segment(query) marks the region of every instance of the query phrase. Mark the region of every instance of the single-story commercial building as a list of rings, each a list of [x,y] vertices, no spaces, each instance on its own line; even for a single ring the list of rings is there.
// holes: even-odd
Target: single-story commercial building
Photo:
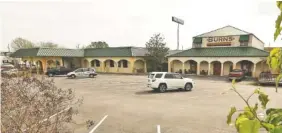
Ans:
[[[253,34],[231,26],[227,26],[193,37],[193,41],[192,48],[187,50],[171,50],[167,56],[168,60],[167,70],[171,72],[180,72],[188,74],[207,75],[216,75],[223,76],[228,75],[231,70],[236,69],[242,69],[250,76],[257,77],[262,71],[270,71],[266,61],[269,52],[264,50],[264,43],[257,37]],[[86,67],[94,67],[99,72],[124,73],[146,73],[149,66],[146,62],[144,58],[148,52],[146,48],[134,47],[112,47],[108,48],[95,48],[77,49],[45,48],[38,48],[20,49],[13,53],[12,56],[22,58],[22,60],[31,64],[35,64],[45,72],[50,68],[56,66],[64,66],[69,68]]]
[[[47,68],[51,68],[57,66],[63,66],[68,68],[89,67],[95,67],[97,72],[130,73],[147,73],[146,63],[143,57],[144,57],[147,51],[145,48],[131,47],[111,47],[109,48],[98,48],[76,49],[72,49],[50,48],[37,48],[19,49],[11,55],[14,57],[18,57],[22,58],[22,61],[27,62],[31,64],[35,64],[45,72],[47,71]]]
[[[193,41],[192,48],[172,55],[168,56],[168,67],[169,71],[176,72],[180,70],[184,73],[188,72],[186,73],[201,75],[217,75],[221,76],[228,75],[232,69],[240,69],[244,70],[250,76],[256,77],[263,71],[269,71],[269,68],[266,62],[267,57],[270,53],[264,50],[264,43],[257,37],[253,34],[231,26],[226,26],[221,28],[193,37]]]

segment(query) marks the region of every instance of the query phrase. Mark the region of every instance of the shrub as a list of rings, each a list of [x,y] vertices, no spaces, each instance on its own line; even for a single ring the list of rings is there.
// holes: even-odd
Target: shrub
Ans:
[[[1,99],[1,120],[2,122],[1,129],[3,133],[20,133],[24,132],[33,133],[48,133],[46,132],[55,133],[64,133],[72,131],[68,128],[67,124],[71,122],[73,115],[77,114],[77,110],[78,106],[82,103],[82,99],[76,98],[72,89],[64,89],[58,88],[54,85],[54,81],[52,79],[43,77],[39,78],[34,77],[30,76],[22,76],[14,77],[10,76],[2,77],[1,90],[2,88]]]
[[[265,129],[270,133],[282,133],[282,109],[280,108],[270,108],[266,109],[267,104],[269,101],[268,95],[259,89],[256,89],[249,97],[245,98],[236,90],[235,85],[235,79],[232,84],[232,90],[237,93],[244,102],[245,102],[246,106],[243,110],[237,110],[236,107],[232,107],[227,117],[227,124],[231,124],[232,118],[232,117],[237,111],[239,114],[235,121],[235,126],[238,132],[241,133],[258,133],[260,128],[264,128]],[[261,104],[261,108],[266,111],[266,116],[264,119],[259,117],[258,113],[257,112],[259,104],[257,102],[254,106],[249,103],[249,99],[256,93]]]

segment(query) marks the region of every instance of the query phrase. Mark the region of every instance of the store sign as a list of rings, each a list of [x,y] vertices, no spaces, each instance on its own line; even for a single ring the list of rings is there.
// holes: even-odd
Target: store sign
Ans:
[[[172,17],[172,21],[182,25],[184,25],[184,20],[174,17]]]
[[[230,36],[228,37],[208,37],[207,41],[210,43],[224,42],[231,42],[235,39],[234,38]]]

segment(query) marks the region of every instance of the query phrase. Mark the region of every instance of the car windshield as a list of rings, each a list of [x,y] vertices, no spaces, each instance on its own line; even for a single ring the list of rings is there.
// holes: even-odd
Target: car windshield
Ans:
[[[74,71],[75,72],[82,72],[83,70],[84,69],[80,68]]]
[[[149,73],[148,78],[152,79],[153,78],[155,74],[150,74]]]

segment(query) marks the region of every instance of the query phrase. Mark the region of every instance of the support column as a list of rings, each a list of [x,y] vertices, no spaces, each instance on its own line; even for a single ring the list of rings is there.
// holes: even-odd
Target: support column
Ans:
[[[144,63],[144,73],[147,73],[147,64],[145,60]]]
[[[197,75],[200,75],[200,63],[197,62]]]
[[[168,61],[168,72],[171,72],[171,62]]]
[[[62,56],[60,59],[60,66],[64,66]]]
[[[256,64],[254,62],[254,69],[253,67],[252,77],[256,77],[255,73],[256,71]]]
[[[182,74],[185,74],[184,69],[185,67],[185,63],[182,63]]]
[[[210,68],[210,64],[212,63],[208,62],[208,75],[211,75]]]
[[[238,63],[234,62],[236,63],[232,62],[233,64],[233,69],[236,69],[236,64]]]
[[[224,68],[223,70],[224,64],[225,63],[221,63],[221,71],[220,76],[223,76],[223,72]]]
[[[105,72],[105,61],[102,60],[100,63],[100,70],[101,72]]]
[[[47,72],[47,59],[45,58],[43,59],[42,60],[42,68],[44,73]]]
[[[263,65],[264,61],[260,61],[262,62],[260,64],[262,72],[264,72],[264,63]]]

